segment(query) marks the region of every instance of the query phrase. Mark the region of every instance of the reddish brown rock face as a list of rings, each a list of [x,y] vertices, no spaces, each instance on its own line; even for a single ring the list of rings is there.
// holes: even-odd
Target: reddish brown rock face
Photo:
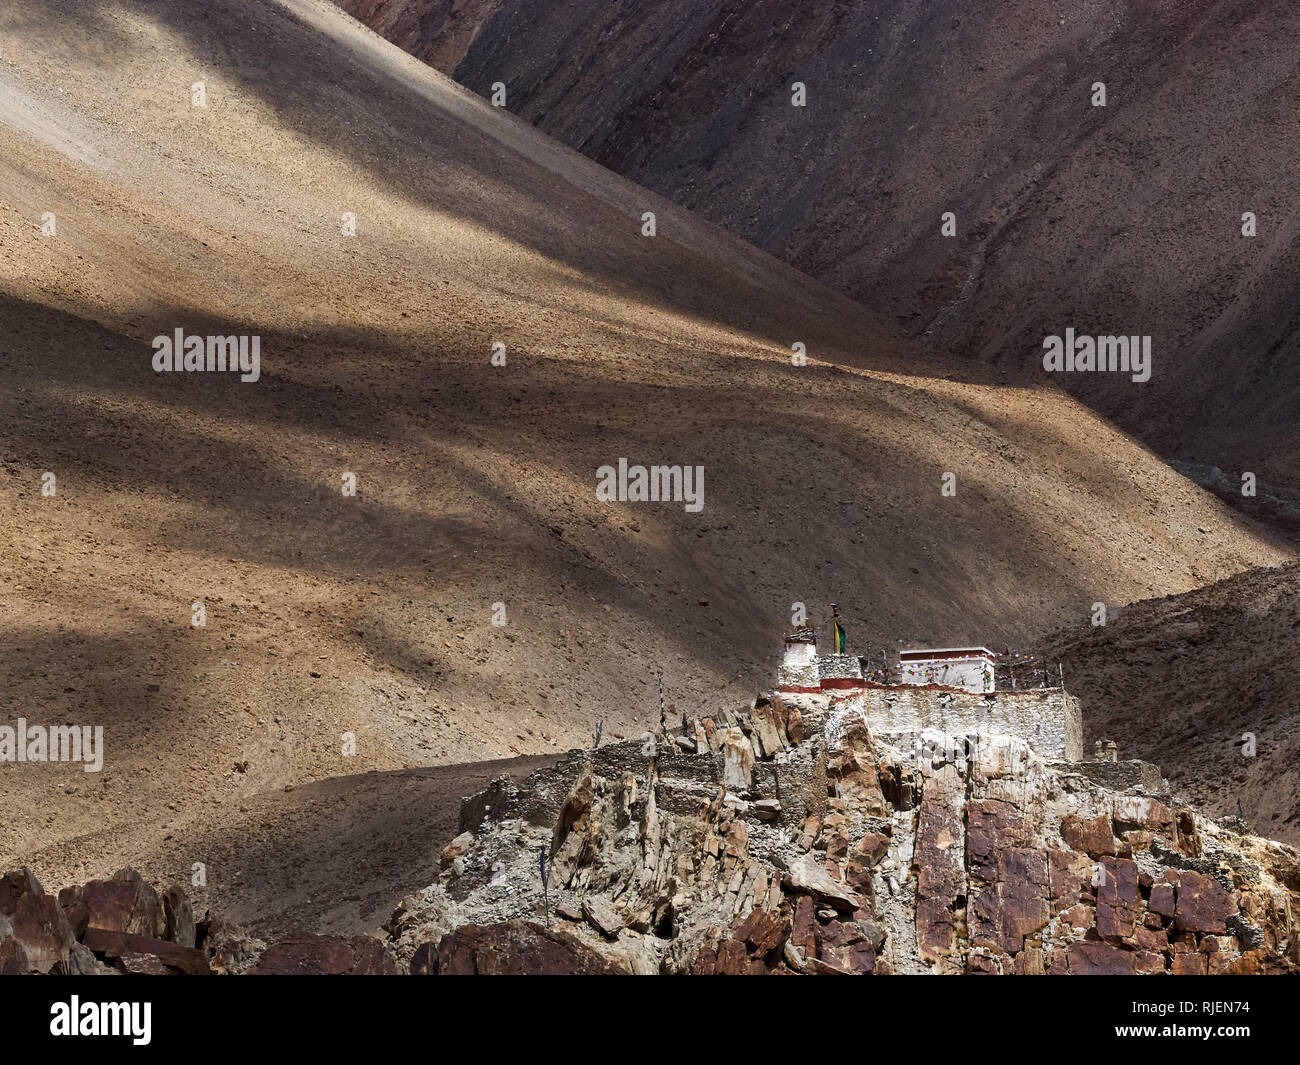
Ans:
[[[1023,950],[1026,936],[1042,929],[1049,919],[1046,861],[1039,852],[1026,848],[1010,848],[998,852],[992,863],[981,868],[980,875],[994,877],[981,889],[973,876],[971,888],[971,903],[968,916],[970,941],[974,944],[993,944],[1009,954]]]
[[[1181,931],[1219,933],[1226,932],[1226,918],[1236,912],[1237,908],[1227,891],[1211,876],[1184,869],[1179,875],[1174,918],[1176,927]]]
[[[31,972],[31,967],[25,949],[12,935],[0,941],[0,976],[11,975],[23,975]]]
[[[1086,885],[1090,884],[1094,874],[1095,865],[1087,856],[1059,846],[1052,846],[1048,852],[1049,878],[1049,889],[1054,911],[1059,911],[1072,908],[1080,899]]]
[[[91,927],[87,929],[83,942],[86,947],[122,972],[161,975],[173,974],[192,975],[206,975],[210,973],[207,957],[202,951],[157,938]]]
[[[966,971],[971,974],[980,975],[999,975],[1003,973],[1002,961],[999,957],[976,950],[968,956]]]
[[[19,899],[26,894],[42,894],[44,889],[31,870],[25,868],[6,873],[0,879],[0,913],[11,917],[14,913]]]
[[[78,889],[61,892],[60,899],[68,913],[69,919],[82,928],[95,928],[157,938],[162,936],[166,928],[162,905],[153,887],[136,872],[130,869],[118,871],[110,880],[92,880]]]
[[[1103,939],[1118,939],[1132,936],[1140,905],[1137,866],[1132,860],[1111,858],[1102,860],[1097,893],[1097,932]]]
[[[792,744],[797,746],[803,742],[804,734],[801,712],[796,707],[791,707],[788,712],[786,721],[787,733]]]
[[[1171,872],[1152,886],[1148,907],[1151,912],[1163,917],[1173,918],[1175,911],[1176,874]]]
[[[162,899],[165,922],[165,938],[185,947],[192,947],[196,945],[197,932],[196,923],[191,903],[183,890],[173,885],[163,893]]]
[[[825,775],[807,770],[782,778],[824,790],[827,778],[842,785],[821,812],[776,822],[752,812],[755,803],[719,793],[683,820],[658,808],[652,846],[628,847],[628,837],[649,826],[622,798],[631,794],[627,780],[583,780],[591,795],[587,852],[574,861],[571,892],[597,890],[618,901],[671,868],[675,879],[660,898],[670,903],[675,942],[646,943],[663,924],[648,920],[608,943],[590,928],[575,927],[580,948],[645,972],[647,962],[663,971],[724,974],[791,972],[831,975],[899,972],[1005,974],[1191,974],[1285,970],[1298,898],[1290,884],[1300,885],[1300,858],[1287,849],[1241,836],[1241,852],[1258,869],[1230,891],[1216,877],[1179,867],[1189,862],[1174,836],[1210,855],[1230,855],[1237,840],[1195,822],[1181,828],[1167,806],[1142,792],[1127,793],[1030,761],[1025,768],[991,774],[941,755],[914,767],[893,747],[881,747],[874,758],[891,769],[892,788],[872,789],[867,736],[857,723],[835,720]],[[443,971],[451,962],[425,945],[412,962],[415,971]],[[532,964],[506,957],[484,963],[473,955],[457,971],[480,971]],[[487,929],[473,936],[501,935],[482,956],[515,949],[508,934]],[[1245,951],[1241,927],[1258,928],[1262,939]],[[1131,843],[1149,833],[1148,848],[1135,859]],[[556,905],[569,913],[577,903],[568,896]],[[555,796],[571,785],[548,781]],[[756,788],[771,774],[755,772]]]
[[[928,961],[937,961],[953,954],[957,946],[957,904],[966,894],[965,835],[961,813],[964,797],[956,771],[948,765],[926,783],[921,805],[915,852],[917,875],[916,932],[921,957]]]
[[[1170,808],[1156,798],[1147,796],[1123,796],[1116,799],[1113,806],[1113,817],[1115,830],[1120,833],[1139,831],[1155,834],[1163,834],[1168,838],[1174,823],[1174,815]]]
[[[753,956],[762,957],[779,953],[791,932],[791,921],[789,916],[755,908],[736,928],[733,933],[733,938],[744,942],[748,952]]]
[[[791,941],[805,958],[813,958],[817,956],[815,905],[809,896],[800,896],[795,903]]]
[[[12,928],[12,938],[16,946],[20,948],[31,972],[48,973],[67,963],[76,940],[72,930],[56,898],[51,895],[29,892],[16,900],[9,918]],[[16,950],[11,958],[10,964],[16,964],[18,956]]]
[[[320,975],[391,975],[396,973],[396,965],[383,943],[365,936],[341,937],[321,935],[298,934],[286,937],[268,948],[250,974],[255,975],[315,974]]]
[[[1170,972],[1174,975],[1207,975],[1207,956],[1199,953],[1184,953],[1173,956]]]
[[[1067,952],[1068,972],[1072,975],[1108,975],[1133,974],[1137,969],[1137,955],[1110,944],[1101,942],[1080,941],[1070,944]]]
[[[817,945],[816,957],[839,972],[854,974],[868,974],[876,971],[877,951],[883,939],[882,931],[867,908],[848,914],[818,921],[814,932]]]
[[[437,947],[437,972],[441,975],[611,975],[627,974],[627,969],[605,958],[572,935],[525,922],[514,921],[490,926],[465,925],[444,936]]]
[[[689,971],[697,975],[762,975],[783,966],[782,949],[791,935],[792,923],[789,914],[755,909],[735,925],[727,938],[715,945],[707,944],[701,948],[692,962]]]
[[[1094,858],[1113,856],[1117,853],[1116,844],[1111,828],[1111,819],[1103,814],[1091,819],[1082,819],[1072,816],[1065,817],[1062,822],[1062,835],[1066,843],[1073,849],[1084,853]]]
[[[1009,803],[996,800],[971,800],[967,807],[970,873],[968,922],[970,942],[975,945],[996,947],[1009,954],[1023,950],[1025,937],[1041,929],[1050,918],[1048,858],[1030,844],[1032,832],[1021,810]]]
[[[888,809],[881,787],[874,745],[865,721],[856,715],[845,720],[843,731],[834,747],[829,752],[826,769],[827,777],[837,794],[847,803],[851,803],[864,814],[884,814]]]

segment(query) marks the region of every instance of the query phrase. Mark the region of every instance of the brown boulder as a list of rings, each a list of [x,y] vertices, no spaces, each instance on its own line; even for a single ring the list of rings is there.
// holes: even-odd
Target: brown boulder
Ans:
[[[130,975],[177,975],[177,971],[167,966],[157,955],[141,953],[124,953],[116,958],[116,967],[119,972]]]
[[[852,854],[865,864],[869,866],[874,866],[886,855],[890,842],[890,837],[880,832],[868,831],[861,838],[853,848]]]
[[[792,923],[788,916],[755,907],[747,916],[738,923],[732,933],[732,938],[742,941],[751,955],[761,957],[780,951],[791,933]]]
[[[591,926],[608,939],[615,939],[624,926],[624,922],[613,909],[608,900],[600,896],[591,896],[583,899],[581,905],[582,914]]]
[[[82,897],[82,885],[73,885],[62,889],[59,893],[58,900],[73,930],[75,936],[79,939],[83,936],[88,925],[89,915]]]
[[[749,712],[754,734],[761,749],[757,752],[760,758],[770,758],[789,746],[784,728],[785,723],[779,709],[770,702],[760,699],[758,704]]]
[[[0,877],[0,914],[12,917],[15,912],[19,899],[28,894],[40,895],[45,893],[43,887],[30,869],[24,868],[9,872]]]
[[[531,922],[511,921],[492,925],[464,925],[443,936],[437,947],[438,974],[444,975],[626,975],[630,970],[606,958],[570,933],[544,928]]]
[[[790,862],[785,884],[794,892],[808,895],[841,911],[850,912],[861,907],[861,900],[843,883],[835,879],[820,865],[816,862],[812,854],[805,854]]]
[[[1153,929],[1143,926],[1135,929],[1133,934],[1130,938],[1129,944],[1139,949],[1163,953],[1169,946],[1169,939],[1163,930]]]
[[[1070,944],[1067,955],[1068,971],[1071,975],[1100,975],[1133,974],[1136,968],[1136,959],[1134,954],[1107,943],[1099,942],[1079,941]]]
[[[94,954],[114,962],[120,971],[147,974],[209,975],[210,971],[206,955],[202,951],[157,938],[93,927],[87,927],[83,942]]]
[[[347,937],[296,933],[279,940],[264,952],[256,965],[247,971],[252,975],[308,974],[313,975],[396,975],[396,964],[385,946],[377,940],[361,935]]]
[[[197,938],[196,923],[192,907],[185,892],[179,887],[174,885],[166,889],[162,897],[166,939],[186,947],[195,947]]]
[[[30,972],[49,973],[68,968],[76,937],[55,896],[30,892],[18,898],[13,904],[13,913],[7,917],[12,928],[10,938],[20,949]],[[9,964],[14,965],[19,962],[17,950],[11,952]]]
[[[1226,932],[1226,918],[1236,912],[1237,908],[1228,892],[1211,876],[1184,869],[1179,875],[1174,916],[1175,925],[1180,931],[1213,933],[1220,934]]]
[[[1182,853],[1194,857],[1200,857],[1202,853],[1202,845],[1193,810],[1185,808],[1177,811],[1175,819],[1175,833],[1177,846]]]
[[[839,971],[858,974],[869,974],[875,970],[877,948],[883,941],[883,933],[867,911],[861,910],[852,918],[840,917],[817,925],[818,957]]]
[[[977,948],[968,955],[966,971],[970,974],[981,975],[1001,975],[1003,971],[1002,965],[998,957]]]
[[[128,868],[116,872],[109,880],[91,880],[80,888],[60,893],[60,901],[65,903],[70,919],[85,928],[95,928],[161,939],[167,928],[160,901],[152,886],[134,870]]]
[[[780,967],[783,961],[784,949],[791,933],[791,919],[779,912],[772,912],[756,907],[744,918],[736,922],[726,939],[716,945],[707,942],[697,953],[687,970],[694,975],[762,975]]]
[[[789,706],[786,717],[786,731],[792,745],[797,746],[803,742],[804,736],[803,724],[801,711],[797,707]]]
[[[764,975],[769,971],[763,960],[748,953],[743,942],[730,937],[714,947],[707,944],[699,950],[687,970],[693,975]]]
[[[431,941],[419,945],[413,953],[410,965],[410,975],[436,975],[438,959],[437,948],[436,944]]]
[[[1113,817],[1116,830],[1121,833],[1139,831],[1160,834],[1167,834],[1173,826],[1174,818],[1173,812],[1163,803],[1151,796],[1131,795],[1117,796],[1113,805]]]
[[[11,936],[0,938],[0,976],[9,975],[24,975],[32,971],[24,948],[16,939]]]
[[[792,922],[791,941],[804,958],[816,955],[816,931],[815,904],[809,896],[803,896],[797,899]]]
[[[856,860],[850,860],[843,868],[843,879],[849,886],[863,898],[872,897],[874,890],[874,880],[872,870],[867,866]]]
[[[440,866],[444,869],[449,868],[459,858],[464,856],[473,846],[476,840],[472,832],[463,832],[454,838],[442,851],[440,857]]]
[[[720,740],[723,757],[723,785],[729,792],[740,794],[749,792],[752,787],[755,760],[753,747],[748,739],[739,728],[729,727],[721,733]]]
[[[1103,814],[1091,819],[1082,819],[1071,815],[1063,818],[1061,826],[1062,836],[1071,849],[1085,853],[1094,859],[1117,854],[1116,844],[1111,827],[1111,819]]]

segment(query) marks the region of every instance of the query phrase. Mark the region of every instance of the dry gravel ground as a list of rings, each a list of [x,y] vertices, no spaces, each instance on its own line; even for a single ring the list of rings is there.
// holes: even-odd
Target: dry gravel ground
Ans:
[[[585,743],[600,718],[610,737],[637,735],[656,715],[654,671],[661,668],[677,709],[702,711],[768,683],[792,603],[842,603],[852,642],[1019,639],[1046,625],[1085,620],[1091,603],[1174,594],[1287,556],[1260,527],[1233,513],[1076,402],[1012,376],[944,365],[894,344],[860,306],[602,169],[466,92],[321,2],[54,0],[0,10],[0,617],[4,645],[0,719],[103,725],[107,752],[102,774],[66,765],[0,764],[0,867],[27,861],[53,886],[135,862],[170,875],[211,858],[210,891],[243,907],[310,908],[331,928],[383,916],[368,890],[389,881],[394,899],[437,859],[430,841],[453,814],[431,801],[428,831],[417,833],[425,767],[546,753]],[[706,464],[706,508],[596,503],[595,468],[618,460]],[[261,335],[261,379],[152,372],[150,338],[176,329]],[[338,824],[367,826],[371,804],[402,810],[378,851],[289,851],[288,840],[330,839]],[[642,211],[658,213],[658,237],[640,237]],[[489,365],[492,341],[507,343],[507,367]],[[808,344],[809,366],[789,364],[794,340]],[[957,473],[958,495],[940,496],[942,472]],[[206,602],[207,627],[191,627],[193,601]],[[341,213],[356,212],[357,236],[340,234]],[[207,108],[190,106],[195,81],[206,83]],[[343,472],[357,474],[356,498],[340,494]],[[57,474],[57,495],[41,496],[43,472]],[[40,234],[45,211],[57,216],[57,237]],[[483,770],[447,788],[474,790]],[[489,623],[499,601],[509,624]]]
[[[504,81],[511,109],[552,136],[853,296],[936,350],[1007,367],[1041,365],[1041,338],[1073,325],[1080,334],[1151,334],[1154,377],[1141,387],[1107,374],[1061,375],[1059,382],[1167,457],[1206,462],[1300,489],[1300,322],[1296,311],[1300,229],[1296,158],[1300,6],[1275,0],[1090,0],[1086,3],[787,0],[572,0],[338,0],[361,20],[481,95]],[[950,210],[958,218],[955,238],[940,234],[940,217]],[[806,107],[791,107],[791,83],[806,85]],[[1244,212],[1256,215],[1257,236],[1241,236]],[[1106,107],[1092,107],[1093,84],[1106,84]]]

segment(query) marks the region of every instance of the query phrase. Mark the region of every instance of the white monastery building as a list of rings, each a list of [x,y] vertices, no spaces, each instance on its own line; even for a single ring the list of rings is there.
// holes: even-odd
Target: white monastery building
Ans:
[[[925,685],[938,685],[982,693],[995,691],[995,654],[986,647],[948,648],[902,651],[899,655],[900,682],[904,684]]]

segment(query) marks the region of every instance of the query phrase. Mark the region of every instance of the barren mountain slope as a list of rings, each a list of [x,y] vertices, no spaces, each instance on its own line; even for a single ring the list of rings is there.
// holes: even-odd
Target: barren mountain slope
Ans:
[[[1259,569],[1187,594],[1130,605],[1103,627],[1074,626],[1044,640],[1043,653],[1063,659],[1068,686],[1083,700],[1086,748],[1103,736],[1117,741],[1122,757],[1140,757],[1159,764],[1174,787],[1213,814],[1236,816],[1240,809],[1255,833],[1300,844],[1300,687],[1296,680],[1295,649],[1300,638],[1300,568],[1293,564],[1279,570]],[[1254,737],[1251,757],[1246,734]]]
[[[1108,601],[1179,592],[1283,556],[1242,520],[1077,403],[992,372],[965,380],[886,343],[860,306],[591,163],[461,89],[320,1],[52,2],[0,13],[0,586],[5,654],[0,720],[105,726],[105,770],[35,763],[0,765],[1,865],[31,857],[50,883],[111,871],[143,845],[235,836],[252,795],[327,777],[542,752],[584,743],[602,717],[608,737],[633,736],[658,717],[654,672],[663,669],[669,702],[696,712],[767,683],[793,603],[841,602],[854,646],[894,639],[1010,640]],[[231,373],[155,373],[151,338],[175,331],[260,336],[260,380],[243,384]],[[705,465],[705,506],[597,502],[595,472],[619,461]],[[793,342],[808,344],[809,366],[790,365]],[[657,212],[658,236],[640,236],[645,210]],[[940,495],[942,473],[956,473],[957,495]],[[489,361],[495,340],[506,344],[506,366]]]
[[[1087,3],[812,0],[581,0],[557,5],[508,0],[340,0],[353,14],[482,95],[504,82],[510,109],[571,146],[842,289],[943,350],[1003,366],[1041,368],[1041,338],[1072,326],[1081,334],[1150,334],[1155,375],[1143,386],[1101,375],[1064,375],[1063,384],[1167,456],[1256,472],[1262,480],[1300,489],[1300,320],[1297,316],[1297,101],[1300,97],[1300,7],[1271,0],[1093,0]],[[957,237],[942,237],[939,218],[949,210],[957,217]],[[806,85],[807,107],[791,107],[791,85]],[[1257,237],[1241,235],[1245,212],[1256,215]],[[1095,82],[1106,85],[1106,107],[1091,106]]]

